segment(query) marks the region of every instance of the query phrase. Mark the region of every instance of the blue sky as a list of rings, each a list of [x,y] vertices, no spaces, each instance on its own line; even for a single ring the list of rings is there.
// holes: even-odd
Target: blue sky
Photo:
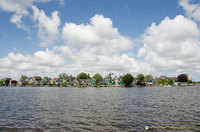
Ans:
[[[88,72],[92,74],[99,72],[106,76],[109,72],[113,72],[117,75],[128,73],[132,73],[135,77],[138,73],[151,74],[158,76],[165,74],[169,76],[176,76],[181,73],[187,73],[196,80],[199,80],[200,62],[198,61],[199,53],[195,53],[200,49],[199,36],[200,38],[199,30],[200,10],[199,1],[191,0],[153,0],[149,1],[139,0],[84,0],[28,0],[2,0],[0,3],[0,42],[1,46],[0,58],[1,62],[0,71],[0,78],[10,76],[16,79],[23,74],[30,76],[34,75],[49,76],[53,77],[60,73],[64,72],[75,75],[81,71]]]

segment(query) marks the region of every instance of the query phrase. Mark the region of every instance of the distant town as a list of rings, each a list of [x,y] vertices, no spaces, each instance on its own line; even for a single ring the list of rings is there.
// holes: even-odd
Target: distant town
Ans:
[[[57,78],[55,78],[36,76],[30,77],[23,75],[18,79],[20,80],[11,80],[13,79],[8,77],[0,80],[0,86],[13,86],[11,87],[17,86],[22,87],[20,86],[33,87],[122,87],[147,86],[162,86],[166,87],[177,86],[184,86],[193,85],[198,82],[194,82],[187,74],[181,74],[176,77],[169,77],[164,75],[159,77],[154,77],[150,74],[145,76],[143,74],[139,74],[135,77],[134,78],[131,74],[127,74],[122,76],[117,76],[112,73],[110,73],[106,76],[104,78],[98,73],[97,73],[92,77],[90,77],[90,74],[85,74],[87,73],[82,72],[75,77],[71,75],[69,75],[65,73],[59,74]]]

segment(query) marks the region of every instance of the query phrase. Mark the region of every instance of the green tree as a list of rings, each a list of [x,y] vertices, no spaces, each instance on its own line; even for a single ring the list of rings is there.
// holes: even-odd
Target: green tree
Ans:
[[[69,77],[68,74],[64,73],[60,74],[59,73],[59,78],[62,79],[67,79]]]
[[[160,79],[162,80],[159,80],[158,84],[159,82],[159,84],[164,86],[165,84],[166,86],[167,82],[165,79]]]
[[[193,83],[192,80],[188,80],[188,83],[191,84]]]
[[[148,82],[153,80],[153,76],[150,74],[149,74],[145,76],[146,81]]]
[[[181,74],[179,75],[178,76],[178,81],[181,82],[188,82],[188,75],[186,74]]]
[[[3,80],[0,80],[0,86],[4,85],[3,84]]]
[[[83,79],[90,79],[89,73],[88,76],[86,73],[82,72],[78,74],[77,77],[78,80]]]
[[[89,72],[87,75],[87,79],[91,79]]]
[[[102,76],[98,73],[96,73],[92,78],[96,79],[96,83],[98,84],[100,80],[103,80]]]
[[[22,81],[26,80],[27,78],[28,80],[28,77],[24,75],[22,75],[20,79]]]
[[[136,78],[137,82],[137,85],[144,85],[144,81],[145,77],[143,74],[138,74]]]
[[[49,80],[49,77],[43,77],[44,80]]]
[[[43,79],[40,84],[42,85],[40,86],[43,86],[48,85],[47,81]]]
[[[133,82],[134,78],[131,74],[127,74],[123,76],[122,80],[125,86],[126,87],[130,87],[132,82]]]
[[[6,79],[4,79],[5,86],[8,86],[9,85],[9,81],[6,77]]]
[[[169,85],[174,85],[174,81],[171,79],[169,79],[168,82]]]
[[[54,80],[52,85],[55,87],[56,83]]]

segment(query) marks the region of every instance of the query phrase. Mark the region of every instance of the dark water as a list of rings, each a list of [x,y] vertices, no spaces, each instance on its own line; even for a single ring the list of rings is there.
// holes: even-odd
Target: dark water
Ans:
[[[188,129],[184,131],[200,131],[200,87],[177,87],[165,88],[159,87],[131,88],[18,88],[20,87],[13,88],[9,87],[5,88],[0,87],[0,131],[76,131],[128,131],[144,131],[144,126],[159,126],[172,127],[176,126],[183,127],[192,127],[193,130]],[[159,129],[152,131],[160,131]],[[169,130],[172,131],[179,131],[177,130]]]

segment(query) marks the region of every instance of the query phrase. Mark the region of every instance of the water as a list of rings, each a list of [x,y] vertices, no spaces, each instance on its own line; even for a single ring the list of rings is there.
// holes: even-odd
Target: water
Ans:
[[[173,87],[169,88],[157,87],[133,88],[57,88],[50,88],[10,87],[4,88],[0,87],[0,131],[76,131],[128,131],[144,131],[145,126],[166,126],[170,127],[177,126],[182,127],[184,126],[193,128],[193,130],[183,130],[186,131],[200,131],[200,87]],[[161,130],[152,130],[156,132]]]

